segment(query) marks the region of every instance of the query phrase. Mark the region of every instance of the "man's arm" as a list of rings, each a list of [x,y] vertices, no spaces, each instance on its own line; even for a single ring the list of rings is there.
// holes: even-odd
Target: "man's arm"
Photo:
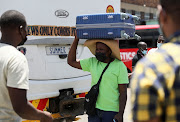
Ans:
[[[133,74],[133,72],[129,73],[128,72],[128,77],[130,80]]]
[[[41,120],[41,122],[52,122],[53,120],[51,114],[47,112],[45,112],[38,110],[32,106],[32,104],[28,102],[26,95],[26,92],[28,92],[24,89],[20,89],[8,87],[8,90],[9,94],[12,104],[14,110],[18,115],[24,119],[35,120]]]
[[[76,51],[79,40],[75,34],[75,37],[74,42],[73,42],[68,55],[68,64],[73,67],[75,68],[82,69],[79,61],[76,60]]]
[[[119,122],[123,122],[123,116],[126,104],[127,98],[127,85],[125,84],[119,84],[118,86],[120,95],[119,98],[119,112],[115,117],[115,119],[119,120],[117,121]]]

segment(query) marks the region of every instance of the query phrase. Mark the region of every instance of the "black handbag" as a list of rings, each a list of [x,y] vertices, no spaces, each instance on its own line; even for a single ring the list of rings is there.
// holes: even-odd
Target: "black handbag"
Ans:
[[[106,66],[103,71],[99,79],[97,84],[93,85],[88,93],[89,94],[86,94],[85,98],[84,107],[86,114],[90,115],[91,116],[95,115],[96,113],[96,103],[99,92],[99,87],[102,77],[102,76],[108,67],[111,61],[106,65]]]

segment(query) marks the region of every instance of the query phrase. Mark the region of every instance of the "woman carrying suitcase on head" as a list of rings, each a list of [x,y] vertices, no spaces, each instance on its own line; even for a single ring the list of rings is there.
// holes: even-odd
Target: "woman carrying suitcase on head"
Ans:
[[[108,63],[111,61],[108,68],[107,68],[102,77],[101,82],[99,88],[99,92],[98,97],[96,103],[96,114],[92,116],[90,114],[88,117],[88,122],[113,122],[113,119],[119,121],[117,122],[122,122],[123,120],[123,115],[126,103],[127,97],[127,84],[129,83],[128,78],[127,68],[121,60],[120,58],[120,54],[118,44],[119,43],[115,40],[88,40],[84,43],[85,47],[86,45],[95,56],[96,57],[91,57],[87,59],[79,60],[81,61],[76,61],[76,51],[79,40],[75,35],[75,38],[68,55],[68,64],[75,68],[82,69],[83,71],[87,71],[91,73],[92,79],[91,86],[96,85],[102,72]]]

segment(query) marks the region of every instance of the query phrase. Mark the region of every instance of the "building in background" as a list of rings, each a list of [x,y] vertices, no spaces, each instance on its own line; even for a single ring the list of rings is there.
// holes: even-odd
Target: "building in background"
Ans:
[[[121,0],[121,12],[133,14],[131,15],[135,15],[141,18],[141,22],[138,24],[157,24],[157,18],[156,14],[157,10],[157,7],[159,0]]]

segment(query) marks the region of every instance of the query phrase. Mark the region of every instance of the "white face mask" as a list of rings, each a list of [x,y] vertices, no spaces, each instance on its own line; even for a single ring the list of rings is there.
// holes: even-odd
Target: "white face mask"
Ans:
[[[147,50],[143,50],[142,52],[145,56],[147,54]]]
[[[162,44],[163,43],[157,43],[157,48],[160,48]]]

